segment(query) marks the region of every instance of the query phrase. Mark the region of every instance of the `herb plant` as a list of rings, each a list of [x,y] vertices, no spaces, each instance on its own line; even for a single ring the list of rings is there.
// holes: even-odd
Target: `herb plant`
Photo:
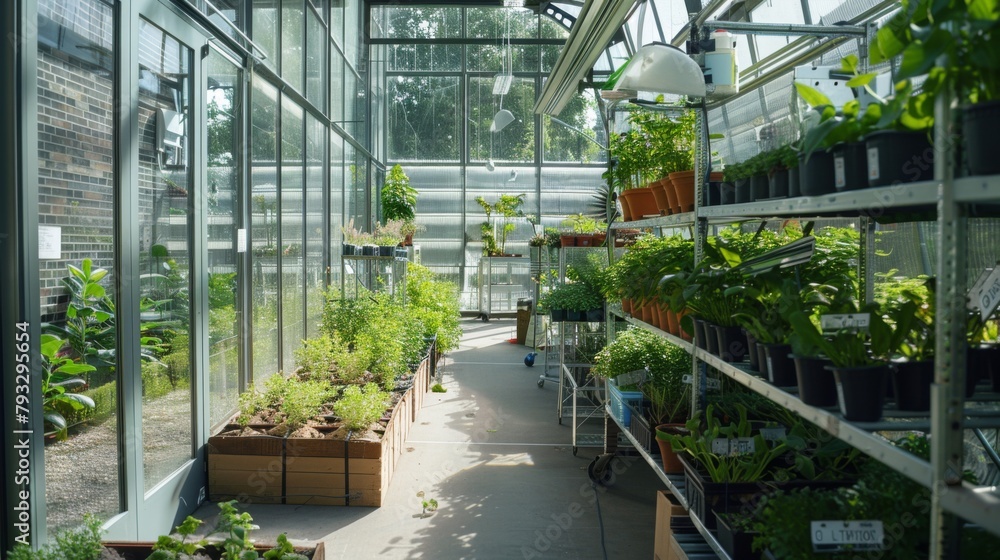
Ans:
[[[368,428],[381,417],[389,402],[389,394],[381,390],[376,384],[368,383],[362,388],[356,385],[352,385],[345,388],[341,397],[333,404],[333,412],[341,419],[345,426],[352,430],[363,430]]]

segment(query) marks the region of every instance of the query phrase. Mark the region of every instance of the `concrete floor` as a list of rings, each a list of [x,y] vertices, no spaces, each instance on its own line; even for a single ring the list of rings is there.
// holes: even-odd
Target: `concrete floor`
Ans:
[[[514,320],[497,320],[487,323],[472,319],[462,321],[465,333],[460,347],[439,363],[439,373],[448,393],[429,393],[423,409],[419,412],[382,508],[350,507],[245,505],[261,529],[254,534],[259,542],[270,542],[283,531],[294,541],[325,541],[328,559],[399,558],[483,559],[546,558],[603,559],[597,507],[600,503],[608,559],[652,558],[656,491],[661,483],[641,459],[626,457],[615,465],[619,474],[613,487],[594,490],[587,475],[587,465],[601,450],[582,447],[575,458],[572,453],[570,421],[560,425],[556,419],[557,384],[547,383],[541,389],[536,386],[543,355],[532,369],[522,363],[529,349],[506,341],[514,336]],[[422,517],[420,492],[438,501],[438,512]],[[211,526],[217,506],[207,502],[194,514]]]

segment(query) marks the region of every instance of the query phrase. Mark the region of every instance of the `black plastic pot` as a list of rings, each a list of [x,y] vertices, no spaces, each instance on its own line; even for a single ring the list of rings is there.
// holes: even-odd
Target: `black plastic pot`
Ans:
[[[963,148],[966,158],[966,162],[971,175],[989,175],[1000,174],[1000,160],[996,147],[996,133],[1000,128],[1000,101],[991,101],[966,107],[963,116]]]
[[[751,202],[751,197],[750,178],[744,178],[736,181],[735,184],[735,204]]]
[[[736,188],[734,184],[726,182],[719,183],[719,196],[720,194],[719,205],[732,204],[736,202]]]
[[[860,189],[868,186],[866,143],[861,141],[852,143],[840,143],[833,147],[832,151],[834,160],[835,188],[839,191]]]
[[[766,345],[758,341],[755,346],[755,350],[758,357],[759,372],[762,377],[767,378],[767,349]]]
[[[763,200],[768,198],[770,189],[768,175],[760,174],[762,175],[755,175],[750,178],[750,195],[751,201]]]
[[[788,197],[797,197],[801,196],[800,183],[800,168],[797,166],[789,169],[789,176]]]
[[[785,169],[782,169],[777,171],[769,177],[769,198],[784,198],[789,196],[789,170]]]
[[[378,246],[378,255],[384,257],[393,257],[395,254],[395,246]]]
[[[715,325],[706,321],[705,324],[705,332],[706,348],[709,353],[716,356],[719,356],[719,348],[718,337],[715,332]]]
[[[828,359],[812,357],[793,356],[799,393],[799,397],[803,402],[812,406],[823,407],[837,406],[837,392],[835,380],[832,372],[825,367],[831,364]]]
[[[833,157],[830,152],[818,150],[812,153],[808,159],[804,154],[800,155],[799,176],[800,192],[802,196],[816,196],[835,192]]]
[[[361,253],[364,256],[375,256],[378,250],[378,247],[374,245],[363,245]]]
[[[766,347],[767,356],[766,360],[768,377],[769,381],[774,385],[780,387],[791,387],[797,384],[794,362],[789,356],[791,350],[791,346],[787,344],[767,344]]]
[[[356,246],[352,244],[346,243],[342,243],[342,256],[351,256],[355,255]]]
[[[734,529],[729,523],[729,515],[714,512],[717,520],[718,540],[720,545],[728,554],[732,560],[756,560],[760,558],[760,553],[752,551],[752,544],[753,540],[759,533],[752,531]]]
[[[747,344],[750,367],[754,370],[759,372],[762,370],[758,358],[758,354],[756,349],[757,341],[753,334],[748,331],[744,330]]]
[[[934,361],[917,361],[915,362],[895,362],[890,371],[890,377],[898,409],[905,411],[929,411],[931,406],[930,397],[930,387],[934,380]]]
[[[867,422],[874,422],[880,420],[883,414],[883,403],[886,385],[886,377],[890,371],[887,364],[874,365],[857,367],[845,367],[829,366],[833,372],[836,380],[839,405],[844,418],[850,421]]]
[[[747,352],[746,338],[743,334],[741,326],[721,326],[715,325],[715,331],[719,348],[719,355],[724,361],[731,362],[742,362]]]
[[[586,321],[591,322],[603,322],[605,319],[605,313],[603,308],[599,308],[595,309],[586,311]]]
[[[1000,345],[969,346],[967,357],[966,398],[971,397],[975,390],[976,383],[981,379],[991,379],[993,391],[997,391],[1000,386]]]
[[[587,311],[570,310],[566,310],[566,321],[573,322],[582,322],[587,320]]]
[[[567,311],[563,309],[550,309],[549,314],[552,322],[564,322],[566,319]]]
[[[695,346],[703,350],[707,350],[708,348],[707,344],[706,323],[704,320],[697,318],[693,318]]]
[[[871,133],[866,137],[868,183],[871,188],[899,183],[907,183],[919,181],[930,181],[933,177],[934,152],[926,132],[884,130]]]

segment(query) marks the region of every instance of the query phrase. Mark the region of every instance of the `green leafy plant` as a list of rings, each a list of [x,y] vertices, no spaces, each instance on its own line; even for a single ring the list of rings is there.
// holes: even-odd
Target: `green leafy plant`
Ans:
[[[410,179],[405,173],[400,165],[396,163],[387,173],[380,195],[382,214],[383,220],[398,220],[404,222],[412,222],[415,218],[415,211],[418,192],[410,183]]]
[[[431,391],[435,393],[443,393],[447,392],[447,388],[443,387],[440,383],[436,383],[431,387]]]
[[[82,525],[56,533],[52,542],[34,551],[30,546],[22,544],[16,546],[5,556],[10,560],[99,560],[102,556],[102,538],[103,532],[101,519],[87,513],[84,517]]]
[[[389,394],[381,390],[376,384],[368,383],[363,388],[353,385],[345,388],[342,395],[333,405],[333,411],[342,421],[345,426],[352,430],[363,430],[368,428],[381,417],[389,402]]]
[[[601,308],[604,300],[595,288],[585,283],[564,283],[555,287],[543,297],[540,303],[543,309],[561,309],[571,311],[587,311]]]
[[[655,354],[651,355],[646,382],[640,387],[644,395],[650,402],[650,419],[652,424],[677,423],[688,417],[691,402],[689,386],[684,384],[683,378],[692,372],[692,357],[686,350],[669,343],[652,347]]]
[[[513,220],[524,215],[521,207],[525,201],[526,194],[522,193],[517,195],[501,194],[495,202],[489,202],[482,196],[477,196],[475,200],[483,209],[487,220],[482,224],[481,229],[483,235],[484,255],[495,256],[506,254],[506,245],[509,234],[515,232],[516,226]]]
[[[289,383],[280,406],[281,410],[284,414],[284,423],[290,432],[304,425],[311,419],[320,413],[323,405],[330,399],[333,388],[327,380],[310,380]]]
[[[763,478],[774,460],[788,451],[805,448],[805,442],[791,434],[771,446],[760,434],[751,436],[751,428],[745,407],[737,406],[739,419],[725,426],[714,413],[714,405],[708,405],[703,416],[699,410],[687,423],[688,433],[683,435],[670,434],[658,431],[658,436],[669,440],[675,452],[685,452],[697,460],[714,482],[753,482]],[[733,439],[751,437],[754,441],[753,451],[723,455],[716,454],[712,449],[712,442],[718,438]]]
[[[92,372],[95,367],[84,363],[77,363],[71,358],[59,354],[64,345],[63,340],[51,334],[42,334],[41,339],[41,348],[43,375],[42,382],[43,412],[48,432],[64,439],[68,434],[68,423],[65,416],[82,411],[95,408],[95,401],[90,397],[74,391],[85,386],[86,382],[76,375]]]

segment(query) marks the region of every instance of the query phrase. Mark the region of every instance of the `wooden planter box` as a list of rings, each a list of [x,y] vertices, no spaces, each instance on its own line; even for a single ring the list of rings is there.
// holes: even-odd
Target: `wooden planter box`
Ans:
[[[391,412],[381,441],[351,441],[302,438],[213,436],[208,441],[208,494],[211,501],[238,500],[251,503],[284,504],[379,506],[395,471],[396,462],[401,454],[410,428],[423,401],[429,382],[429,358],[422,362],[415,373],[413,386],[406,391]]]

